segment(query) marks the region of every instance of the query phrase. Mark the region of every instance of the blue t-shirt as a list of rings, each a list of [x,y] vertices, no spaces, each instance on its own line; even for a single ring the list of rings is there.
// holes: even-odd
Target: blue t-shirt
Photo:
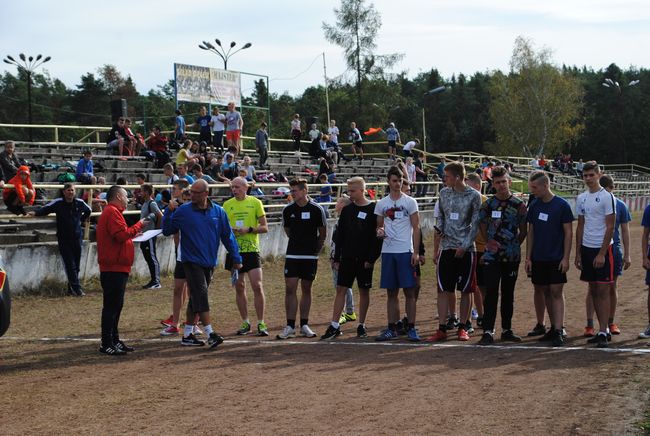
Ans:
[[[550,202],[546,203],[539,199],[533,199],[528,208],[527,222],[533,225],[533,238],[534,242],[531,261],[551,262],[561,261],[564,256],[564,231],[563,224],[572,222],[574,218],[571,208],[567,201],[556,195]]]
[[[387,140],[390,141],[397,141],[397,139],[399,135],[398,130],[394,127],[390,127],[386,130]]]
[[[179,176],[179,179],[183,179],[187,181],[190,185],[194,183],[194,177],[188,174],[187,174],[183,176]]]
[[[196,123],[200,126],[200,132],[203,133],[210,133],[210,128],[211,130],[209,123],[211,120],[211,116],[207,115],[199,117],[196,119]]]
[[[624,202],[617,198],[616,201],[616,217],[614,233],[613,240],[613,250],[621,250],[620,239],[620,234],[619,232],[620,224],[629,223],[631,220],[631,216],[629,210],[627,206]]]
[[[177,115],[175,121],[176,119],[176,123],[178,126],[176,130],[176,133],[182,135],[185,133],[185,121],[183,116]]]

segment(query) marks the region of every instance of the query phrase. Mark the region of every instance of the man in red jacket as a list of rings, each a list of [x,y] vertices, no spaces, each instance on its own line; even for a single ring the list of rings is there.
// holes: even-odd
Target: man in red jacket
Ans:
[[[144,225],[148,224],[149,219],[143,218],[132,226],[128,227],[122,214],[128,203],[127,191],[115,184],[108,190],[106,198],[108,204],[104,209],[100,217],[96,230],[98,260],[100,272],[100,280],[103,291],[103,303],[101,325],[101,343],[100,352],[109,355],[123,355],[134,350],[119,339],[118,324],[124,300],[125,289],[134,259],[134,246],[131,239],[139,233]]]

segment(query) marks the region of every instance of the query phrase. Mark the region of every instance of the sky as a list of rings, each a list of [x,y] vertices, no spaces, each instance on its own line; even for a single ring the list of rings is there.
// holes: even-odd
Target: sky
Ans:
[[[201,41],[237,42],[236,48],[250,42],[253,46],[236,54],[229,60],[229,69],[269,76],[271,93],[298,95],[307,87],[324,84],[322,52],[326,60],[328,78],[347,74],[342,50],[326,41],[321,23],[336,24],[333,9],[339,6],[339,1],[311,0],[242,0],[226,2],[150,0],[124,1],[69,0],[58,2],[39,0],[3,2],[0,15],[1,56],[20,54],[52,56],[52,60],[44,66],[52,77],[59,78],[71,89],[80,83],[81,76],[105,64],[115,65],[123,74],[131,76],[139,92],[144,93],[173,79],[173,62],[220,68],[223,62],[217,55],[197,48]],[[650,68],[650,2],[637,0],[534,0],[373,0],[383,22],[377,40],[377,54],[402,53],[404,57],[392,72],[406,71],[409,78],[435,67],[446,78],[462,73],[468,75],[498,69],[507,72],[515,38],[520,35],[531,39],[537,48],[552,49],[554,63],[604,68],[613,62],[623,68],[631,66]],[[2,63],[0,68],[16,74],[15,67]],[[251,86],[243,78],[242,88]]]

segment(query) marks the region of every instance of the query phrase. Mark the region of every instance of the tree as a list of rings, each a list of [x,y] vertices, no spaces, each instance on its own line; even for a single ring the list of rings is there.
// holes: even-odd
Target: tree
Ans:
[[[345,60],[348,67],[356,72],[357,116],[361,115],[362,107],[362,83],[368,76],[381,77],[386,69],[392,66],[404,56],[400,54],[375,55],[377,33],[382,26],[381,17],[372,4],[366,5],[365,0],[341,0],[341,7],[334,10],[336,21],[336,25],[322,24],[326,40],[343,48]]]
[[[550,51],[544,48],[535,53],[531,41],[520,36],[516,39],[510,64],[511,71],[508,75],[498,72],[494,73],[489,91],[493,99],[490,111],[497,137],[497,150],[492,150],[503,154],[521,152],[527,155],[552,154],[567,143],[571,143],[579,137],[583,128],[581,118],[583,92],[579,82],[572,75],[564,73],[552,64]]]

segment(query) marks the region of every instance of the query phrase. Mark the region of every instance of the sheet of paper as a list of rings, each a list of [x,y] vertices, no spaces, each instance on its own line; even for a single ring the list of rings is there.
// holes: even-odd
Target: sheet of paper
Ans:
[[[162,233],[162,229],[157,229],[153,230],[150,230],[145,232],[141,235],[132,239],[133,242],[143,242],[155,237]]]

